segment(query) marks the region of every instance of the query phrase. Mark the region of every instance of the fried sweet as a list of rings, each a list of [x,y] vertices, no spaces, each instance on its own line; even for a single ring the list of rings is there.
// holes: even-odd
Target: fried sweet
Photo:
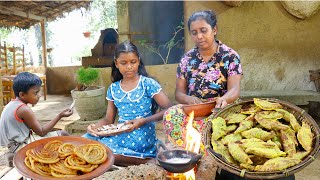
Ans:
[[[283,114],[283,119],[287,121],[288,122],[290,122],[290,124],[296,133],[297,132],[298,132],[301,127],[301,126],[297,120],[294,115],[283,109],[274,109],[278,112],[279,112]]]
[[[64,160],[61,160],[56,163],[49,164],[49,166],[52,170],[56,172],[61,173],[61,175],[77,175],[77,170],[72,169],[67,167],[66,165],[65,167]]]
[[[297,152],[291,156],[289,156],[289,157],[301,160],[307,156],[310,152],[308,151],[300,151],[298,152]]]
[[[242,132],[252,128],[253,124],[253,121],[249,120],[245,120],[241,122],[240,122],[239,126],[234,133],[237,134],[241,133]]]
[[[224,145],[228,145],[228,143],[234,142],[238,141],[242,139],[242,136],[239,134],[228,134],[230,135],[226,135],[224,138],[223,137],[221,141]]]
[[[301,160],[292,158],[284,157],[278,157],[276,158],[268,160],[265,164],[264,164],[255,168],[256,171],[278,171],[286,169],[295,165],[301,162],[299,161]]]
[[[313,134],[310,127],[307,123],[303,122],[302,121],[302,126],[298,132],[297,135],[298,141],[301,145],[306,151],[310,151],[312,148],[312,143],[314,135]]]
[[[248,116],[245,120],[246,121],[254,121],[255,120],[254,116],[256,115],[254,114],[252,114]]]
[[[261,108],[261,109],[266,110],[273,110],[277,109],[282,108],[282,105],[278,103],[273,103],[265,100],[257,99],[259,98],[254,98],[254,104]]]
[[[87,161],[88,163],[93,164],[100,164],[104,162],[107,158],[107,155],[105,147],[99,144],[84,144],[86,145],[81,145],[77,147],[76,147],[74,151],[77,156]]]
[[[298,146],[298,142],[296,136],[296,134],[294,130],[290,128],[286,129],[283,131],[286,132],[289,137],[293,140],[296,146]]]
[[[237,125],[233,124],[232,125],[228,125],[226,129],[226,134],[230,133],[230,132],[234,131],[239,127]]]
[[[30,157],[36,161],[43,163],[55,163],[59,161],[58,151],[52,151],[47,149],[33,148],[35,149],[31,149],[26,152],[27,156]]]
[[[89,164],[83,159],[75,155],[71,155],[67,157],[64,162],[65,166],[71,169],[79,170],[83,172],[87,173],[92,171],[98,167],[98,165],[94,164]]]
[[[232,157],[239,162],[245,164],[253,164],[253,163],[249,157],[238,144],[234,143],[229,143],[228,145],[228,149]]]
[[[25,162],[30,169],[36,173],[41,175],[44,176],[51,176],[51,170],[48,164],[44,163],[41,163],[36,161],[32,158],[30,157],[26,157]]]
[[[282,149],[282,146],[280,137],[273,131],[272,132],[274,135],[271,140],[273,141],[271,142],[273,142],[277,145],[279,149]]]
[[[212,120],[212,138],[213,140],[217,140],[223,136],[227,135],[226,134],[226,128],[227,130],[226,122],[223,118],[219,117]]]
[[[288,133],[282,130],[280,131],[281,135],[280,137],[281,139],[283,148],[286,153],[290,156],[291,156],[296,153],[296,149],[294,140],[292,139]]]
[[[255,115],[255,117],[256,121],[263,127],[269,130],[283,130],[288,128],[290,127],[281,123],[275,119],[266,119],[262,117],[260,113],[262,112],[260,112]]]
[[[257,106],[254,104],[248,104],[250,105],[242,106],[242,107],[240,111],[242,114],[254,114],[262,110],[261,109],[261,108]]]
[[[53,177],[62,178],[69,178],[77,176],[75,173],[75,175],[65,174],[58,172],[52,169],[51,170],[51,174]]]
[[[244,149],[250,148],[252,147],[269,148],[275,148],[276,145],[272,143],[268,142],[265,142],[259,139],[253,138],[249,139],[245,139],[240,141],[239,145]]]
[[[241,163],[240,166],[241,169],[248,169],[250,171],[254,171],[255,170],[255,166],[248,164]]]
[[[26,156],[24,161],[26,166],[30,169],[32,170],[30,159],[29,158],[31,157]]]
[[[258,113],[261,118],[266,119],[279,119],[283,118],[284,115],[282,113],[275,111],[262,111]]]
[[[61,145],[60,146],[58,149],[59,156],[61,159],[65,159],[68,156],[74,153],[74,148],[76,147],[72,144],[70,143],[65,143]]]
[[[256,138],[260,139],[264,141],[266,141],[272,138],[273,136],[273,134],[269,132],[265,131],[260,128],[254,128],[250,129],[241,133],[242,136],[248,139],[252,138]]]
[[[227,162],[234,164],[236,164],[236,161],[233,159],[228,150],[222,143],[216,140],[212,140],[211,143],[214,151],[219,154],[223,156],[225,158]]]
[[[63,142],[58,140],[53,140],[55,141],[51,141],[47,143],[44,147],[44,149],[47,149],[53,151],[58,151],[59,147],[63,144]]]
[[[226,118],[227,124],[232,124],[239,123],[245,119],[246,119],[247,116],[245,114],[237,113],[232,113],[234,114],[229,114]]]
[[[254,147],[250,147],[245,150],[245,152],[248,154],[252,154],[263,157],[269,158],[269,159],[278,157],[283,156],[287,155],[286,154],[286,153],[278,149],[274,148],[268,148]]]

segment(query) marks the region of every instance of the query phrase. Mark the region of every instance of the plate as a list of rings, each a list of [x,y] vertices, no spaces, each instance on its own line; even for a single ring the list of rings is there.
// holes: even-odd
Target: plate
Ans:
[[[28,144],[18,151],[13,160],[15,166],[18,172],[25,177],[27,177],[32,179],[43,180],[54,180],[61,179],[63,178],[48,177],[42,176],[34,172],[25,165],[24,160],[26,156],[26,151],[37,147],[42,147],[49,142],[55,140],[59,140],[65,143],[71,143],[75,145],[88,144],[103,144],[97,141],[81,137],[73,136],[60,136],[58,137],[53,137],[41,139]],[[107,160],[103,163],[99,165],[96,169],[89,173],[88,173],[74,177],[72,177],[72,179],[77,180],[86,180],[94,178],[99,176],[103,174],[110,169],[114,162],[114,157],[112,152],[108,147],[104,145],[106,149],[107,155]]]
[[[97,128],[98,133],[96,133],[97,135],[102,136],[112,136],[120,134],[127,131],[129,128],[130,130],[131,125],[129,124],[119,123],[121,124],[114,125],[116,124],[111,124],[103,126],[99,128]]]

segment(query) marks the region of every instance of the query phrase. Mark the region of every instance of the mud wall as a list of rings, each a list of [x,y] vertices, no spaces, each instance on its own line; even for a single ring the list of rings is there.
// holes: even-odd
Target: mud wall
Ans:
[[[240,7],[234,7],[228,6],[221,2],[198,2],[185,1],[184,7],[185,15],[185,20],[187,20],[193,12],[200,10],[212,9],[216,12],[218,19],[218,39],[235,50],[240,54],[244,72],[244,77],[241,84],[242,90],[309,90],[316,91],[314,83],[309,81],[309,70],[320,69],[320,48],[319,44],[320,40],[320,12],[307,19],[302,20],[295,17],[288,13],[283,7],[280,2],[243,2]],[[186,44],[186,51],[194,46],[187,31],[185,32]]]
[[[48,94],[70,94],[70,91],[76,87],[75,75],[76,71],[81,67],[79,66],[70,66],[66,67],[48,67],[47,72],[47,78]],[[175,81],[175,73],[177,64],[169,64],[167,65],[160,65],[146,66],[147,71],[152,78],[156,79],[160,83],[162,87],[164,92],[168,95],[171,100],[174,101]],[[98,85],[103,86],[107,88],[111,83],[111,67],[105,68],[98,68],[100,71],[100,76],[101,74],[99,81],[95,84]]]

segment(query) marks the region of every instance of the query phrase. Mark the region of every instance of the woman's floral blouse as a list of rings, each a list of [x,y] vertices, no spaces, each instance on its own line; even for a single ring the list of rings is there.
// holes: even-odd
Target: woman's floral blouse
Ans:
[[[240,63],[240,57],[237,52],[232,49],[224,44],[220,41],[216,40],[218,44],[218,50],[211,58],[206,64],[199,52],[197,47],[193,48],[183,56],[178,66],[177,71],[177,78],[186,79],[188,84],[188,95],[194,96],[199,98],[203,100],[210,100],[211,98],[223,96],[227,91],[227,77],[235,75],[242,74],[242,67]]]

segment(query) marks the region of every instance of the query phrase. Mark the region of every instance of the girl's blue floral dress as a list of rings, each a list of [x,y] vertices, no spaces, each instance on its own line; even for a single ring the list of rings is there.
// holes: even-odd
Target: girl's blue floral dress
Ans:
[[[153,96],[161,91],[161,87],[159,83],[152,79],[141,75],[138,84],[135,88],[129,91],[125,91],[120,87],[121,81],[118,81],[110,85],[107,92],[107,100],[113,101],[118,111],[119,118],[118,123],[122,123],[129,120],[134,120],[134,119],[147,117],[152,115],[151,109],[152,105],[152,100]],[[108,146],[112,150],[114,154],[118,154],[128,156],[142,158],[154,158],[156,155],[156,145],[157,141],[155,130],[155,123],[151,122],[146,124],[135,130],[131,132],[108,137],[94,137],[87,133],[84,137],[96,140]]]

